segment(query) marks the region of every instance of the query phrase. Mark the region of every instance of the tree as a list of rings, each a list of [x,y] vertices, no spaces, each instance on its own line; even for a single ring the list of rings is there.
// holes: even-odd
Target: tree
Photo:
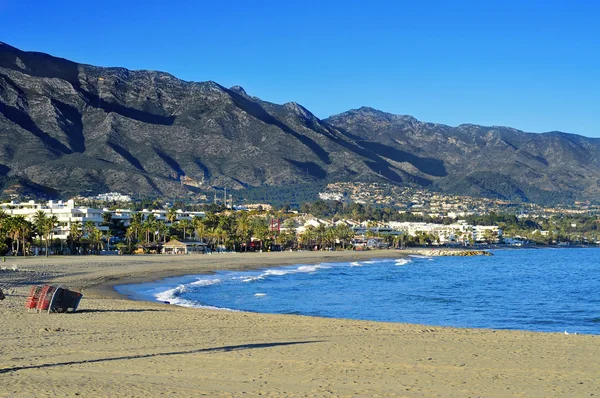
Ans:
[[[131,250],[131,246],[132,240],[134,237],[135,232],[133,228],[128,228],[126,231],[125,237],[126,237],[128,244],[128,251],[130,254]]]
[[[280,235],[280,241],[284,248],[291,247],[289,248],[293,248],[296,246],[296,242],[297,238],[295,229],[285,229]]]
[[[33,223],[36,232],[39,238],[39,242],[38,243],[40,247],[42,239],[45,235],[47,219],[46,213],[42,210],[38,210],[33,217]],[[47,256],[48,246],[46,241],[46,254]]]
[[[324,224],[320,224],[316,227],[315,231],[319,248],[320,249],[324,248],[323,247],[323,242],[325,238],[326,228]]]
[[[103,212],[102,214],[103,222],[107,225],[111,223],[112,219],[112,213],[108,212]]]
[[[32,223],[23,218],[19,224],[21,239],[22,237],[22,244],[23,256],[27,256],[27,241],[31,236],[34,230],[34,227]]]
[[[262,251],[264,246],[264,242],[268,240],[270,236],[269,228],[266,222],[266,219],[262,218],[255,218],[252,223],[252,228],[253,234],[256,238],[260,240],[260,250]]]
[[[336,228],[336,236],[342,243],[344,251],[346,249],[346,245],[354,238],[354,232],[351,227],[350,227],[346,224],[339,224]]]
[[[327,228],[324,235],[324,239],[326,243],[327,247],[331,247],[331,248],[335,249],[335,243],[337,236],[336,237],[336,232],[334,227],[331,227]]]
[[[250,238],[251,228],[250,221],[247,214],[243,213],[238,219],[236,225],[236,233],[241,239],[244,245],[246,252],[247,250],[247,243]]]
[[[206,232],[206,226],[202,218],[198,216],[195,216],[192,221],[192,224],[197,238],[201,241],[203,241],[204,236]]]
[[[173,224],[177,219],[178,214],[176,209],[173,207],[172,207],[167,211],[166,216],[167,221],[171,224]]]
[[[312,249],[313,244],[316,236],[315,230],[313,226],[308,226],[305,230],[300,237],[300,241],[302,245],[306,248],[307,247]]]
[[[152,232],[152,235],[156,228],[156,220],[155,215],[151,214],[143,221],[142,226],[142,230],[145,232],[146,236],[146,242],[150,244],[150,236]]]
[[[94,251],[94,247],[96,243],[94,239],[95,239],[96,235],[95,232],[97,229],[93,221],[89,220],[84,223],[83,227],[83,231],[86,237],[85,240],[88,244],[89,245],[92,252]]]
[[[4,253],[6,249],[6,244],[7,226],[10,221],[10,217],[5,211],[1,210],[0,211],[0,253]]]
[[[484,239],[488,244],[495,243],[496,243],[497,239],[497,234],[493,231],[489,229],[486,229],[484,232]],[[539,231],[535,231],[539,233],[538,234],[540,237]]]
[[[186,231],[192,227],[192,224],[190,220],[184,219],[180,221],[179,221],[178,225],[182,228],[183,232],[183,238],[185,241],[186,237]]]
[[[74,251],[75,247],[79,246],[81,239],[83,235],[83,230],[81,222],[77,221],[76,221],[71,224],[70,229],[70,233],[71,241],[73,246],[71,250]]]
[[[41,232],[44,236],[45,242],[45,256],[48,257],[49,246],[55,226],[57,225],[59,221],[56,215],[51,215],[53,216],[46,217],[42,219]]]
[[[12,249],[13,255],[17,256],[20,248],[20,222],[25,221],[24,217],[19,215],[20,216],[15,216],[10,218],[7,224],[7,231],[8,235],[12,242]]]
[[[134,232],[135,239],[138,240],[139,238],[139,232],[142,231],[143,215],[142,213],[135,213],[131,216],[129,228],[132,228]]]
[[[207,230],[206,233],[207,238],[212,250],[216,249],[215,248],[215,244],[217,240],[218,233],[217,231],[218,227],[214,227]]]
[[[219,227],[217,227],[215,231],[215,237],[217,238],[219,247],[220,246],[223,245],[225,245],[225,241],[228,235],[226,231],[223,229]]]
[[[89,232],[88,237],[90,244],[91,247],[96,249],[96,254],[100,254],[101,247],[102,243],[102,232],[97,228],[95,227]]]

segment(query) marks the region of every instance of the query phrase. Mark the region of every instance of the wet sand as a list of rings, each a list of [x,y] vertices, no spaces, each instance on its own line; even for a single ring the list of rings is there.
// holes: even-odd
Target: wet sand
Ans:
[[[362,260],[378,257],[400,257],[406,253],[387,250],[372,252],[318,252],[168,256],[59,257],[18,259],[8,258],[0,266],[9,268],[0,272],[0,286],[8,297],[0,303],[0,396],[155,396],[163,394],[190,396],[451,396],[461,397],[474,396],[591,396],[600,394],[600,336],[446,328],[429,326],[182,308],[164,304],[127,300],[116,293],[111,286],[224,269],[246,269],[280,265]],[[71,314],[32,314],[23,309],[30,284],[49,281],[82,290],[85,295],[78,312]],[[9,270],[15,265],[19,272]]]

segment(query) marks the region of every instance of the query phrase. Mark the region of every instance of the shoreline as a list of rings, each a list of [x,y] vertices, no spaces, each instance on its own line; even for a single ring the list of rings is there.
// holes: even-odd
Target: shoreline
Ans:
[[[15,258],[7,258],[5,275],[10,275],[10,267],[15,266],[23,272],[55,272],[44,276],[48,282],[64,284],[87,295],[91,294],[96,297],[130,299],[114,290],[115,286],[146,283],[174,277],[208,274],[223,270],[240,271],[299,264],[313,264],[327,262],[341,262],[366,260],[376,258],[402,258],[412,254],[424,254],[418,251],[400,250],[378,250],[374,251],[326,251],[245,253],[197,254],[183,256],[151,255],[105,256],[63,256]],[[69,266],[83,263],[89,265],[75,274]],[[126,266],[106,266],[121,262]],[[58,263],[62,263],[60,267],[47,269],[46,265],[53,268]],[[11,276],[29,276],[17,273]],[[25,283],[28,281],[21,281],[17,283]]]
[[[8,296],[0,305],[3,325],[0,372],[0,396],[66,395],[103,396],[115,395],[142,396],[175,393],[191,396],[205,395],[342,396],[508,396],[516,395],[539,396],[588,396],[600,390],[596,369],[600,368],[600,336],[482,329],[470,329],[304,316],[222,311],[183,307],[130,299],[116,292],[112,286],[222,270],[247,270],[275,266],[404,257],[414,252],[406,250],[380,250],[369,252],[290,252],[175,256],[91,256],[9,259],[2,266],[17,266],[21,271],[0,271],[0,285]],[[32,314],[23,309],[29,284],[45,282],[60,283],[85,293],[77,313],[69,314]]]

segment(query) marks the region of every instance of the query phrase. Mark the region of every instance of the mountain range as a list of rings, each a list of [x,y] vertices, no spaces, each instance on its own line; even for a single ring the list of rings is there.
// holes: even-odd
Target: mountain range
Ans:
[[[322,120],[295,102],[278,105],[249,95],[239,86],[227,88],[211,81],[198,83],[180,80],[168,73],[86,65],[40,53],[22,51],[0,41],[0,182],[5,194],[17,191],[50,196],[65,196],[89,192],[117,191],[138,196],[184,197],[190,193],[215,186],[237,189],[321,182],[373,180],[427,187],[445,192],[547,203],[597,199],[600,192],[600,140],[562,132],[528,133],[507,127],[488,127],[468,124],[452,127],[440,124],[421,122],[410,116],[394,115],[363,106]]]

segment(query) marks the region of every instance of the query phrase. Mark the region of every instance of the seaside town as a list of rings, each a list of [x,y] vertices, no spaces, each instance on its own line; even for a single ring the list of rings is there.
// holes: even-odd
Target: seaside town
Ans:
[[[1,255],[110,254],[178,254],[241,251],[348,250],[401,249],[407,247],[482,247],[552,245],[564,246],[579,245],[595,245],[600,243],[598,228],[598,208],[587,203],[578,203],[572,207],[546,208],[530,203],[513,203],[509,201],[445,195],[420,189],[398,187],[374,183],[337,183],[328,185],[315,202],[302,204],[297,211],[287,207],[276,208],[266,203],[234,205],[230,195],[215,196],[213,203],[190,204],[155,201],[136,202],[130,196],[115,192],[106,193],[90,197],[78,197],[65,201],[11,201],[0,204],[1,232],[0,249]]]
[[[408,397],[596,397],[600,396],[600,145],[599,76],[600,1],[378,1],[333,1],[36,1],[0,0],[0,328],[0,397]]]

